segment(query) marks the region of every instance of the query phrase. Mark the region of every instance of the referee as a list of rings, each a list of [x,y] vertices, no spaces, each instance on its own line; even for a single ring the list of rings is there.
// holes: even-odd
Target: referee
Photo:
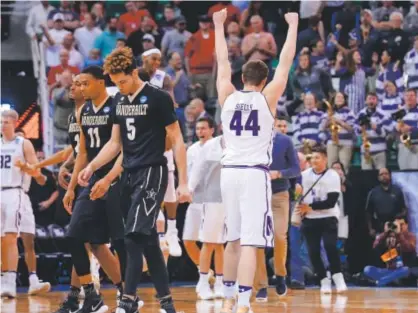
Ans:
[[[127,252],[127,264],[124,294],[115,313],[136,313],[138,309],[136,290],[143,268],[143,255],[145,256],[161,307],[161,312],[168,313],[176,313],[169,288],[168,274],[162,253],[159,244],[159,240],[155,226],[159,211],[159,206],[163,200],[166,191],[168,178],[167,160],[164,156],[166,135],[171,139],[179,175],[179,186],[177,190],[178,197],[180,202],[190,201],[190,195],[187,185],[186,158],[186,150],[174,110],[174,104],[169,94],[142,81],[138,75],[138,70],[130,48],[125,47],[116,49],[105,59],[104,69],[121,92],[114,97],[113,117],[114,121],[111,138],[103,148],[99,154],[83,171],[79,176],[80,183],[85,183],[92,175],[96,171],[114,158],[122,148],[125,185],[123,189],[125,193],[121,198],[130,199],[125,225],[125,240]]]

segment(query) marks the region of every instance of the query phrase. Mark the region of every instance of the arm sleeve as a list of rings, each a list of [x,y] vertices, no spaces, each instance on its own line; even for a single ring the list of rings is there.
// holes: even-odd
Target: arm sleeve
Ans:
[[[322,201],[316,201],[311,204],[311,206],[314,211],[317,210],[324,210],[333,208],[337,202],[340,195],[339,192],[331,192],[327,194],[327,199]]]
[[[174,108],[174,103],[170,95],[166,92],[161,90],[159,93],[160,95],[157,105],[159,113],[159,118],[162,122],[163,126],[167,126],[172,124],[176,122],[177,121],[177,117]]]

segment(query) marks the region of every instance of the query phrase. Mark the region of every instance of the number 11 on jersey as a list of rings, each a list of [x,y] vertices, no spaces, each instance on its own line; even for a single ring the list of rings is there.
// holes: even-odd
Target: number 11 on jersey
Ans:
[[[235,131],[236,132],[236,136],[241,136],[241,133],[243,130],[248,131],[252,131],[252,136],[258,136],[258,133],[260,129],[260,127],[258,123],[258,110],[251,110],[245,123],[243,127],[242,115],[242,111],[240,110],[236,110],[233,115],[230,124],[230,129]]]

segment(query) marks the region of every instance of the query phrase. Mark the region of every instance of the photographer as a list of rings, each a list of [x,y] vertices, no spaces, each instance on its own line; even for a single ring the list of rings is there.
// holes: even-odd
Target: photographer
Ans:
[[[366,266],[363,273],[369,278],[375,281],[377,286],[383,286],[400,279],[408,277],[410,273],[410,268],[417,266],[417,261],[415,248],[416,244],[416,239],[413,233],[408,231],[408,225],[404,219],[396,219],[394,222],[385,222],[384,232],[377,237],[373,247],[375,251],[380,257],[386,268],[381,268],[373,266]]]
[[[386,151],[387,147],[386,142],[386,136],[391,130],[392,126],[392,122],[380,109],[376,108],[378,101],[377,95],[373,92],[369,92],[366,98],[367,107],[360,111],[357,117],[355,130],[358,135],[362,136],[363,143],[362,141],[361,151],[362,155],[361,160],[361,166],[362,170],[379,169],[386,167]]]

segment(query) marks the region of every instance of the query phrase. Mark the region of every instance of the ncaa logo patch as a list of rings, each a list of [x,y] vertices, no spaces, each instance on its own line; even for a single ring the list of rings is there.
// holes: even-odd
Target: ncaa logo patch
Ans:
[[[103,109],[104,113],[108,113],[110,111],[110,107],[106,107]]]
[[[140,99],[140,103],[145,103],[147,101],[147,97],[145,96],[141,96]]]

